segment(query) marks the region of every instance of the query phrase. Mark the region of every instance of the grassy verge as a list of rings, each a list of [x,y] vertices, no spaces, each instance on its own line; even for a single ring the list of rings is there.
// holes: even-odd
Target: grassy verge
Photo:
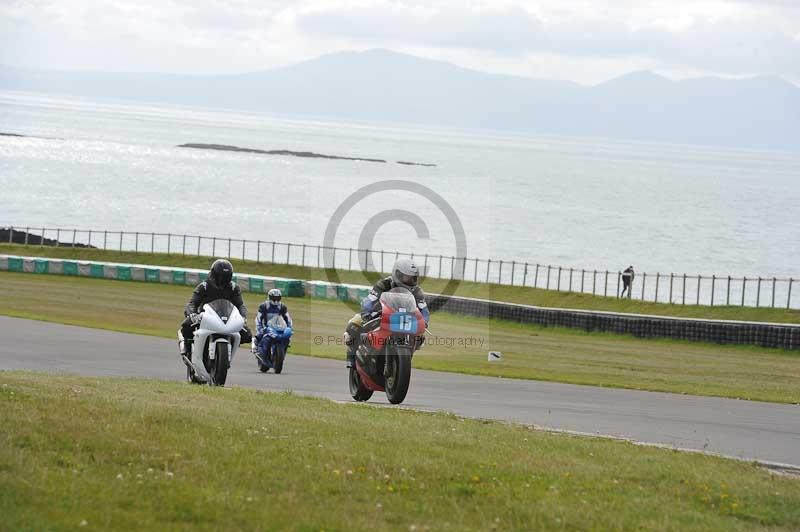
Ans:
[[[90,529],[187,530],[255,529],[320,530],[473,530],[503,529],[794,530],[800,529],[800,493],[796,479],[775,476],[751,464],[612,441],[550,434],[498,423],[459,419],[448,415],[340,404],[324,400],[239,389],[213,389],[177,383],[0,372],[0,401],[4,430],[0,432],[0,510],[6,530]]]
[[[679,305],[647,302],[531,288],[464,281],[460,285],[455,295],[550,307],[597,310],[685,317],[790,323],[800,323],[800,311],[796,310],[726,306]],[[204,269],[209,267],[210,259],[206,257],[96,250],[92,249],[46,248],[31,246],[0,244],[0,253],[121,262],[187,267]],[[327,280],[326,272],[322,269],[280,264],[258,263],[233,259],[233,263],[239,272],[311,280]],[[338,271],[341,281],[356,284],[372,284],[361,271]],[[436,279],[429,279],[424,282],[425,290],[432,293],[442,292],[447,282]]]
[[[541,327],[436,313],[430,326],[434,334],[414,362],[416,368],[496,376],[706,395],[795,403],[800,402],[800,353],[743,346],[722,346],[666,340],[644,340],[625,336]],[[70,277],[0,272],[0,314],[98,328],[173,338],[191,290],[187,287]],[[303,298],[286,298],[297,330],[291,353],[342,359],[344,350],[340,340],[345,323],[353,312],[343,303]],[[488,350],[503,351],[503,361],[489,363],[486,358]],[[254,294],[244,294],[248,307],[253,310],[260,301]]]

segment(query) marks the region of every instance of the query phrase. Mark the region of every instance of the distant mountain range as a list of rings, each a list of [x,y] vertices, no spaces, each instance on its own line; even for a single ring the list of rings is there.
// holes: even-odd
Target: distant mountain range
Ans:
[[[262,72],[209,76],[41,71],[0,66],[0,90],[18,90],[279,113],[283,115],[306,116],[513,131],[518,132],[763,149],[800,151],[800,88],[777,77],[738,79],[703,78],[675,81],[647,72],[635,72],[592,87],[561,81],[549,81],[479,72],[444,63],[383,50],[329,54],[306,62]]]

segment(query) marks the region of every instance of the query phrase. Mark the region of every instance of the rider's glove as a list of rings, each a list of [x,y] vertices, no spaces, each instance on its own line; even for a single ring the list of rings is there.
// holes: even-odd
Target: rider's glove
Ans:
[[[200,313],[194,313],[189,316],[193,325],[199,325],[200,322],[202,318],[202,314]]]

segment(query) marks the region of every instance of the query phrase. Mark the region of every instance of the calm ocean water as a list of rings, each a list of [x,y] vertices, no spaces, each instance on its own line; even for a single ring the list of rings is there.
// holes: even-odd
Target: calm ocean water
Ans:
[[[285,119],[246,113],[91,101],[17,93],[0,93],[0,131],[48,138],[0,138],[0,225],[69,227],[199,234],[320,244],[328,221],[342,201],[361,186],[380,180],[401,179],[423,184],[444,197],[464,223],[470,257],[513,259],[583,268],[618,269],[634,263],[639,271],[800,277],[800,155],[564,138],[525,137],[441,129]],[[423,253],[455,253],[454,235],[445,216],[428,200],[406,192],[387,192],[361,200],[343,219],[335,244],[354,248],[368,218],[387,208],[409,210],[426,220],[431,238],[420,240],[405,222],[393,221],[377,229],[376,247]],[[386,159],[392,164],[326,160],[180,149],[175,145],[187,142],[219,143],[264,149],[286,149]],[[436,168],[397,165],[396,160],[436,163]]]

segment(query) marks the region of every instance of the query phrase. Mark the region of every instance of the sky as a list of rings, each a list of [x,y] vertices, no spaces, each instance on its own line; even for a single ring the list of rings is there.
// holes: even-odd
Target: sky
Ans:
[[[537,78],[570,80],[586,84],[595,84],[632,71],[651,70],[669,77],[776,75],[800,85],[800,0],[554,0],[506,1],[433,0],[426,2],[382,0],[68,0],[0,0],[0,65],[65,70],[210,74],[252,72],[287,65],[336,51],[383,48],[449,62],[478,70]]]

